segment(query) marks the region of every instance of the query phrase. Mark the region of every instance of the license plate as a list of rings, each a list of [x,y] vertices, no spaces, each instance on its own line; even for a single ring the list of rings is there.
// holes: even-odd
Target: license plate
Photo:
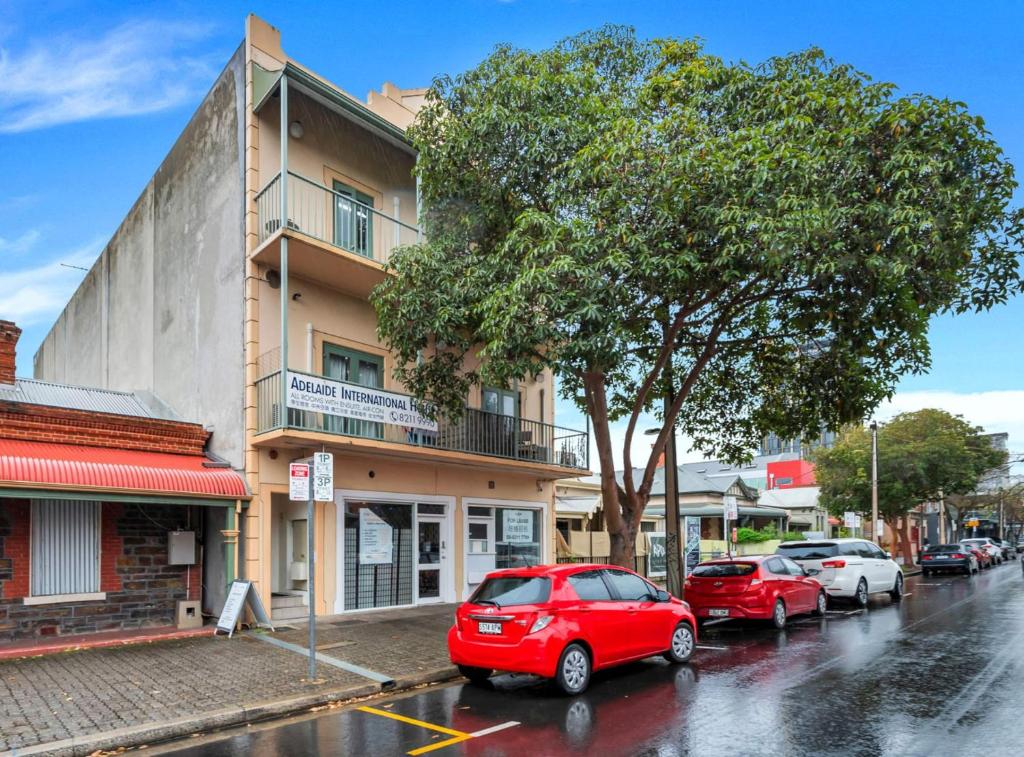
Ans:
[[[502,632],[502,627],[501,623],[493,622],[478,622],[478,633],[485,634],[500,635]]]
[[[714,608],[709,610],[709,616],[714,617],[729,617],[729,609],[722,609]]]

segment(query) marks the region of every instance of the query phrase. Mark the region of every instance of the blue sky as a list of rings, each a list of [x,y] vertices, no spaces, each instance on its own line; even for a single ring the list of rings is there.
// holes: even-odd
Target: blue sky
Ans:
[[[253,11],[281,29],[286,52],[359,97],[388,79],[403,87],[426,85],[437,74],[460,71],[475,64],[501,41],[525,47],[543,47],[567,35],[608,22],[632,24],[642,36],[701,36],[715,55],[752,61],[814,45],[878,78],[895,82],[904,92],[923,92],[965,101],[986,123],[1013,162],[1024,170],[1024,135],[1018,125],[1024,106],[1024,58],[1019,54],[1020,30],[1024,28],[1024,2],[818,2],[600,2],[463,0],[459,2],[392,2],[386,15],[376,3],[211,3],[0,2],[0,192],[0,318],[15,319],[25,330],[19,349],[19,375],[31,375],[31,356],[84,273],[67,265],[88,267],[162,159],[218,71],[241,40],[245,14]],[[935,364],[928,375],[906,377],[894,399],[879,415],[930,405],[943,406],[993,430],[1011,431],[1011,446],[1024,448],[1024,359],[1016,338],[1024,321],[1024,298],[990,313],[935,320],[931,330]],[[582,418],[562,407],[559,423],[581,427]]]

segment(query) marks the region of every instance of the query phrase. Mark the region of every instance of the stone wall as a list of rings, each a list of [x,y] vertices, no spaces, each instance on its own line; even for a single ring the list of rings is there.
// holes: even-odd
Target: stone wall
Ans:
[[[33,638],[174,625],[177,600],[201,597],[201,566],[171,566],[167,564],[168,531],[189,528],[189,508],[175,505],[137,505],[129,503],[104,503],[102,509],[100,572],[101,590],[107,593],[104,600],[26,606],[21,599],[28,593],[29,503],[15,500],[0,501],[0,643]],[[191,529],[200,531],[201,516],[197,508],[191,508]]]

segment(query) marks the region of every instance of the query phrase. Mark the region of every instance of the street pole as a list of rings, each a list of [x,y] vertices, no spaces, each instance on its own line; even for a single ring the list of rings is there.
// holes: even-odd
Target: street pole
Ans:
[[[666,584],[668,592],[675,597],[683,598],[683,581],[682,576],[679,504],[675,431],[674,422],[665,446],[666,534]],[[664,397],[664,411],[667,418],[674,400],[674,391],[670,381],[669,387]]]
[[[877,458],[877,422],[872,421],[870,425],[872,436],[872,480],[871,485],[872,517],[871,530],[874,543],[880,546],[881,542],[878,526],[878,481]]]
[[[316,681],[316,621],[315,598],[315,540],[314,536],[315,504],[311,485],[307,509],[307,581],[308,603],[308,647],[309,651],[308,670],[308,681]],[[309,465],[312,467],[312,460]]]
[[[940,544],[946,544],[946,513],[944,505],[944,495],[942,489],[939,489],[939,536]]]

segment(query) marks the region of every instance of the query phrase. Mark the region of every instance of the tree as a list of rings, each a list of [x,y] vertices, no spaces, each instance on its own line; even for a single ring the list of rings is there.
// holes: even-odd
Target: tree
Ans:
[[[1006,452],[993,447],[980,428],[971,425],[961,418],[936,408],[898,415],[878,429],[878,492],[879,514],[896,534],[906,565],[913,562],[907,514],[922,503],[939,500],[940,495],[953,496],[973,491],[983,474],[1006,462]],[[821,504],[835,516],[851,511],[871,516],[871,431],[859,425],[846,429],[831,449],[818,449],[815,454],[816,478],[821,488]]]
[[[1020,286],[1016,253],[1022,236],[1022,213],[1009,209],[1014,174],[981,122],[960,103],[924,96],[897,97],[894,85],[879,83],[813,49],[754,65],[724,63],[692,40],[638,41],[631,30],[608,26],[534,53],[502,45],[470,72],[436,79],[409,134],[416,147],[426,242],[395,251],[388,265],[393,274],[375,291],[380,336],[397,355],[395,377],[443,413],[458,417],[471,385],[502,385],[550,367],[558,377],[560,392],[592,418],[613,561],[630,565],[634,541],[668,434],[675,426],[695,440],[697,448],[733,461],[743,459],[768,429],[791,436],[863,417],[892,390],[899,375],[928,368],[926,326],[933,313],[985,309],[1003,301]],[[610,423],[626,421],[623,461],[631,469],[630,447],[642,414],[653,411],[670,391],[673,398],[640,476],[616,482]]]

